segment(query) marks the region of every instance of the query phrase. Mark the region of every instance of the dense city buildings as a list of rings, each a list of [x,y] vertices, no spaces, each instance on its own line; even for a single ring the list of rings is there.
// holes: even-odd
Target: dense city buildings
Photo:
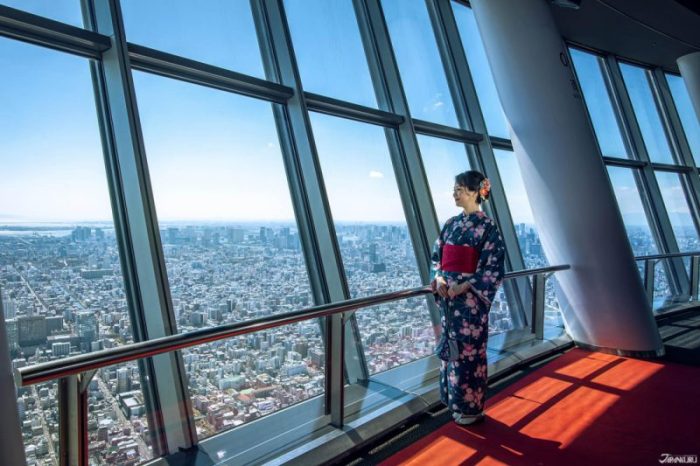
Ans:
[[[0,229],[0,294],[14,368],[120,345],[133,340],[114,230],[108,225],[47,228],[17,225]],[[294,224],[199,224],[164,224],[161,233],[173,306],[180,332],[292,311],[313,305],[298,234]],[[182,351],[199,438],[206,437],[324,393],[324,349],[318,322],[303,322],[289,327],[274,329]],[[89,428],[91,457],[94,464],[135,464],[152,456],[138,365],[132,363],[99,371],[89,385]],[[412,245],[405,225],[338,224],[337,235],[352,298],[421,286]],[[413,299],[378,305],[355,313],[370,375],[431,355],[435,340],[426,299]],[[58,413],[55,381],[21,389],[17,393],[27,456],[35,465],[56,465]],[[527,268],[547,266],[536,231],[530,225],[518,224],[515,229]],[[490,334],[513,330],[513,315],[502,286],[491,310]],[[552,281],[546,289],[546,326],[563,326]],[[631,228],[630,240],[638,251],[654,251],[649,231]],[[656,287],[659,297],[669,296],[664,273],[658,273]]]

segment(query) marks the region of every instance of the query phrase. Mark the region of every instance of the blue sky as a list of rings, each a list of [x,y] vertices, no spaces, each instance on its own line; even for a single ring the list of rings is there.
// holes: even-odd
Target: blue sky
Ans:
[[[0,37],[0,147],[0,165],[2,169],[2,181],[0,185],[0,221],[18,220],[25,221],[96,220],[111,218],[102,151],[88,65],[86,60]]]
[[[293,213],[270,103],[139,72],[133,74],[159,220],[292,220]],[[111,220],[111,214],[88,60],[8,39],[0,39],[0,161],[3,167],[3,181],[0,185],[0,222],[82,221]],[[128,40],[258,77],[265,77],[248,1],[209,0],[207,10],[192,2],[160,0],[121,0]],[[405,222],[383,128],[314,113],[312,125],[334,218],[339,221]],[[371,107],[378,105],[350,0],[285,0],[285,4],[304,89]],[[383,6],[413,117],[455,126],[458,122],[424,3],[384,0]],[[469,168],[465,145],[420,135],[419,142],[440,222],[459,212],[450,197],[454,174]],[[508,137],[508,130],[470,8],[456,6],[455,15],[490,134]],[[609,100],[587,98],[605,89],[595,57],[574,51],[574,59],[604,153],[625,157],[625,148]],[[532,223],[531,212],[513,153],[496,154],[515,223]],[[18,7],[75,25],[81,25],[79,0],[0,0],[0,4]],[[626,74],[649,133],[649,145],[656,144],[654,115],[648,111],[649,97],[634,68]],[[618,199],[628,219],[644,219],[640,204],[623,196]],[[671,76],[668,81],[683,113],[690,108],[684,88]],[[696,129],[690,131],[693,148],[700,147]],[[685,118],[684,123],[691,127],[694,120]]]

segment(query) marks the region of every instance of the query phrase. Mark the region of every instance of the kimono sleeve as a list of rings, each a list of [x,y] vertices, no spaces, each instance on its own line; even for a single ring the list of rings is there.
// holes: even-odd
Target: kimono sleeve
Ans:
[[[432,251],[431,260],[431,269],[430,280],[431,282],[437,278],[438,276],[442,276],[440,267],[442,256],[442,252],[444,244],[445,238],[445,233],[449,224],[453,221],[450,218],[445,224],[442,229],[438,237],[434,243]]]
[[[500,233],[496,225],[492,223],[485,234],[487,235],[480,254],[476,271],[467,280],[472,291],[488,304],[490,305],[503,279],[505,271],[504,263],[505,259],[505,246]]]

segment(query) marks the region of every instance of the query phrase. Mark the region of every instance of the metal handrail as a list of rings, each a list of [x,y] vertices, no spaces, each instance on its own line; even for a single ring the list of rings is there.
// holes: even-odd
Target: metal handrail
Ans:
[[[693,252],[682,252],[676,253],[658,254],[643,256],[636,256],[634,261],[651,260],[656,260],[661,259],[681,257],[690,256],[700,256],[700,251]]]
[[[17,385],[22,387],[95,370],[105,367],[140,359],[212,342],[313,319],[355,310],[387,302],[430,294],[431,290],[430,285],[405,290],[310,307],[296,311],[251,320],[198,330],[181,334],[167,336],[127,345],[20,368],[15,370],[15,378]],[[531,275],[535,275],[570,269],[569,264],[549,267],[509,272],[504,275],[504,279],[508,279]]]
[[[504,275],[504,279],[510,279],[517,278],[525,276],[535,275],[544,273],[548,273],[570,269],[572,267],[569,265],[560,265],[556,266],[551,266],[539,268],[529,269],[525,269],[517,271],[509,272]]]
[[[689,294],[690,298],[698,296],[700,285],[700,251],[695,251],[691,252],[683,252],[651,255],[635,257],[635,261],[644,261],[644,271],[643,278],[645,290],[649,304],[653,309],[654,303],[656,266],[661,260],[665,259],[687,257],[691,257],[690,266],[690,272],[689,281],[690,279]]]

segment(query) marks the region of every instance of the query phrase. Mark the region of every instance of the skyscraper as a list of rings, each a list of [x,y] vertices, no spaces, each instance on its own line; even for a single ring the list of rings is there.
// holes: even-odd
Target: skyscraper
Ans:
[[[96,312],[92,311],[83,311],[77,313],[75,317],[76,332],[80,342],[81,349],[85,352],[91,351],[91,343],[99,338],[99,330]]]
[[[130,371],[127,367],[122,367],[117,370],[117,392],[122,393],[130,390]]]

